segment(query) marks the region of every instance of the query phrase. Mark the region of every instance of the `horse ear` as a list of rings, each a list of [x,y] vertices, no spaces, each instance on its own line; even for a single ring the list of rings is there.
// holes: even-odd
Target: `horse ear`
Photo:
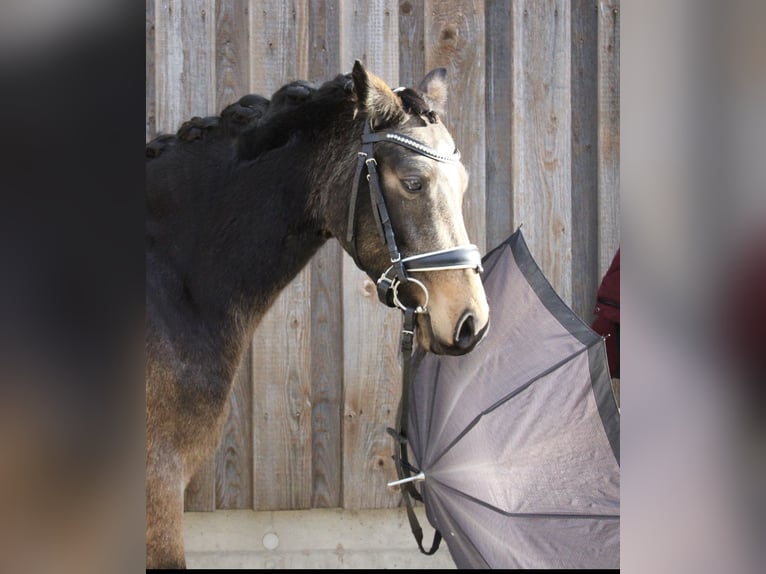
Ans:
[[[354,92],[358,102],[365,102],[367,97],[368,87],[367,72],[362,64],[359,60],[355,60],[352,72],[352,76],[354,87]]]
[[[440,115],[444,115],[447,101],[447,85],[445,80],[447,72],[446,68],[437,68],[430,71],[421,82],[418,89],[424,94],[433,111]]]
[[[406,116],[400,100],[383,80],[371,73],[367,72],[360,61],[356,60],[353,68],[352,75],[357,100],[370,117],[374,128],[379,128],[385,125],[397,124],[403,122]]]

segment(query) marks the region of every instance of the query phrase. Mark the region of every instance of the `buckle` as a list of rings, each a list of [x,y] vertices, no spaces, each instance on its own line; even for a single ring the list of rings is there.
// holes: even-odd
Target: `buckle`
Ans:
[[[379,300],[386,305],[393,308],[396,307],[394,299],[394,292],[393,283],[394,279],[390,278],[384,273],[378,280],[376,286]]]

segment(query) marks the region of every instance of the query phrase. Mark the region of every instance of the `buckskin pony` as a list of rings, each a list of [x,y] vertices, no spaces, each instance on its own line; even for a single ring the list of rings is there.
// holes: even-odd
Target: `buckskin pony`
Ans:
[[[301,81],[287,84],[268,99],[252,94],[223,110],[220,117],[195,118],[184,124],[176,135],[162,135],[146,145],[146,534],[147,568],[184,567],[183,522],[184,489],[202,461],[214,451],[220,439],[233,377],[256,326],[279,294],[329,238],[335,238],[377,285],[382,303],[416,312],[416,343],[433,353],[458,355],[469,352],[483,337],[489,325],[489,310],[480,277],[480,254],[469,241],[462,216],[462,201],[469,180],[452,137],[441,121],[447,98],[444,68],[431,71],[417,88],[391,88],[356,61],[352,73],[316,86]]]

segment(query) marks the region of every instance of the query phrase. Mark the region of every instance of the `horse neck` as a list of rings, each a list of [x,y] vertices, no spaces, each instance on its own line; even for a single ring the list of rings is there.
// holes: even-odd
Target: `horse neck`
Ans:
[[[307,162],[276,149],[261,161],[238,162],[233,156],[227,159],[219,150],[210,149],[208,155],[181,158],[165,171],[182,174],[167,193],[180,195],[178,200],[169,199],[158,210],[149,209],[147,220],[148,239],[147,262],[152,291],[161,292],[162,306],[173,306],[174,320],[181,321],[184,331],[196,333],[216,346],[232,350],[233,356],[281,290],[296,276],[326,239],[307,208],[309,198]],[[148,182],[162,188],[162,176],[149,178]]]
[[[218,255],[228,262],[226,268],[231,273],[232,301],[238,301],[237,313],[257,323],[279,293],[303,268],[326,239],[309,208],[310,193],[309,178],[305,161],[277,151],[269,161],[239,166],[240,174],[231,202],[238,213],[227,214],[222,223],[232,228],[233,234],[219,242]],[[237,206],[249,206],[238,210]]]
[[[309,202],[312,212],[326,234],[335,238],[346,248],[345,238],[350,198],[363,128],[363,121],[355,121],[342,124],[336,124],[328,131],[318,147],[320,151],[314,157],[309,168],[314,186]]]
[[[245,283],[256,290],[251,294],[258,299],[271,292],[271,299],[293,279],[308,262],[322,244],[330,237],[341,239],[344,235],[353,175],[363,127],[362,120],[350,120],[352,114],[346,110],[336,122],[322,125],[310,134],[304,133],[290,144],[270,152],[265,157],[243,166],[245,195],[262,185],[257,200],[262,205],[281,205],[279,210],[256,210],[254,225],[258,240],[268,240],[269,244],[280,243],[277,252],[261,251],[253,256],[250,277]],[[263,289],[265,269],[273,270],[269,286]],[[263,185],[264,177],[271,183]]]
[[[159,194],[181,194],[178,200],[160,198],[163,209],[155,213],[149,208],[147,228],[154,237],[147,252],[148,272],[164,293],[159,302],[161,307],[174,306],[175,318],[192,340],[207,340],[226,355],[226,368],[235,367],[242,350],[253,330],[279,293],[300,271],[330,235],[341,239],[344,233],[353,175],[362,127],[361,121],[350,121],[351,114],[346,114],[346,121],[324,126],[315,132],[249,161],[238,161],[233,153],[212,147],[205,155],[181,158],[166,171],[184,174],[170,191],[164,185],[164,176],[147,178]],[[161,214],[162,210],[170,210],[170,216]]]
[[[239,302],[227,311],[232,334],[245,343],[252,335],[252,331],[279,294],[305,266],[327,239],[334,236],[343,242],[354,170],[363,126],[360,121],[333,124],[298,142],[270,152],[270,157],[240,166],[242,181],[238,191],[247,195],[258,189],[257,202],[265,209],[256,209],[249,220],[243,220],[243,241],[232,248],[224,247],[222,251],[235,261],[246,260],[249,264],[241,268],[236,280],[239,289],[232,299]],[[281,205],[277,210],[266,210],[267,206]],[[270,169],[273,165],[282,166],[280,170]],[[263,185],[264,176],[271,184]]]

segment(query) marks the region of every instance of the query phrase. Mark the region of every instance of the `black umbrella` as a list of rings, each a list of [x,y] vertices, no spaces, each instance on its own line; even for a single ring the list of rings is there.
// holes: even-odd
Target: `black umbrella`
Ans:
[[[531,256],[519,230],[485,257],[482,277],[490,305],[492,326],[485,340],[472,352],[459,358],[418,352],[412,357],[409,413],[405,430],[414,458],[413,467],[400,469],[400,476],[411,476],[420,489],[429,522],[444,537],[455,563],[461,568],[619,568],[619,412],[612,392],[603,340],[569,309],[550,285]]]

